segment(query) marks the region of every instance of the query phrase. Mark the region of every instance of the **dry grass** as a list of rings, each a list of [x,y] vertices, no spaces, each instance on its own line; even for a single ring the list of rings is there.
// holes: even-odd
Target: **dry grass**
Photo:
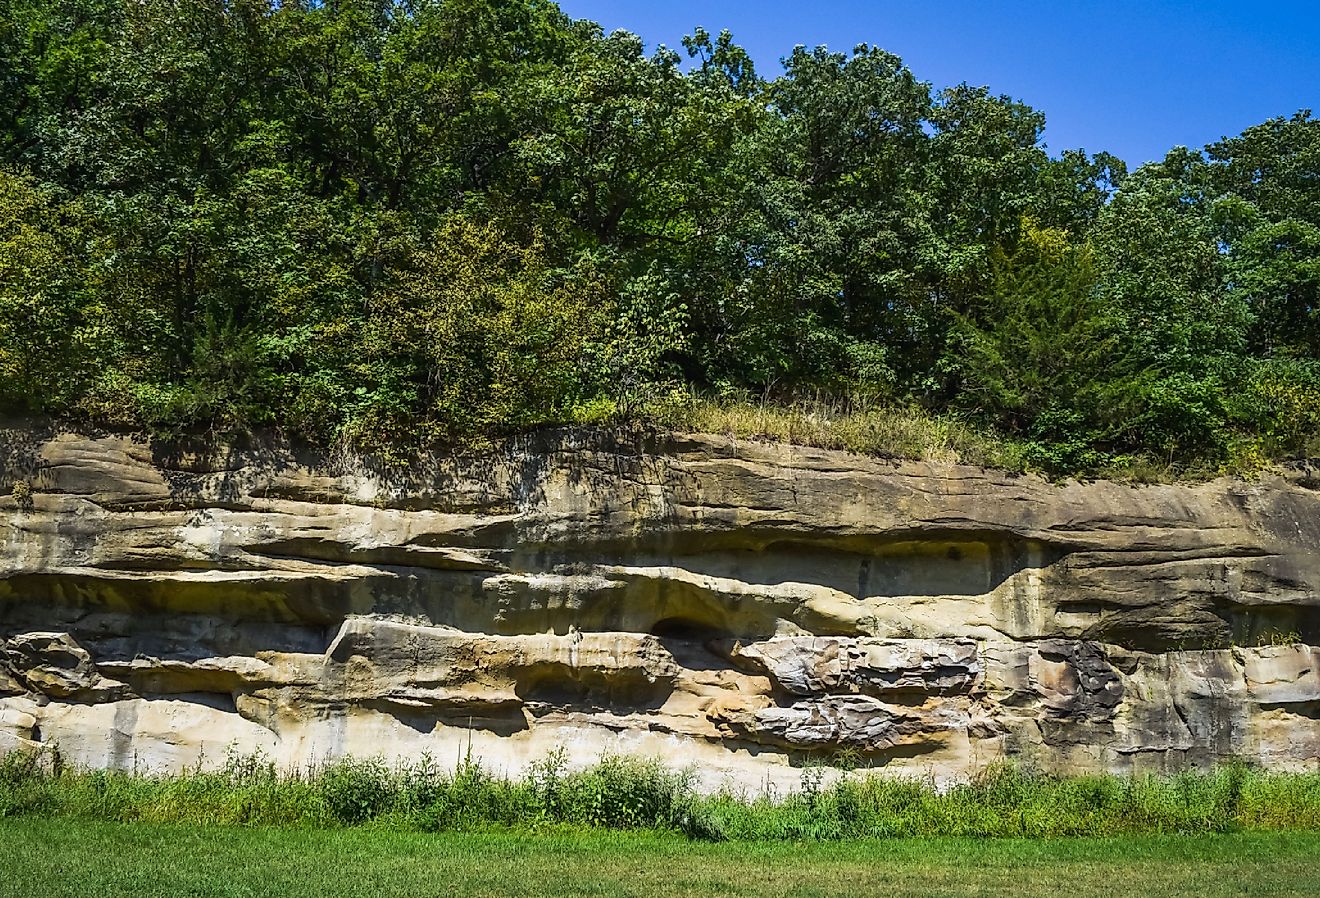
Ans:
[[[1026,470],[1021,447],[1009,439],[985,431],[953,416],[934,415],[919,408],[853,401],[818,399],[781,403],[707,399],[690,395],[682,395],[654,405],[648,415],[655,424],[669,429],[721,434],[741,439],[773,441],[827,449],[842,450],[875,457],[973,465],[1019,472]]]
[[[651,425],[670,430],[721,434],[740,439],[784,443],[850,452],[874,457],[972,465],[1015,473],[1035,472],[1054,479],[1071,476],[1139,484],[1202,482],[1226,475],[1249,480],[1277,468],[1276,462],[1254,443],[1230,440],[1224,458],[1176,459],[1147,452],[1116,455],[1100,467],[1083,471],[1059,471],[1033,462],[1032,446],[954,414],[935,414],[917,406],[894,405],[875,400],[819,396],[791,401],[754,401],[746,398],[716,399],[681,391],[650,404],[641,416]]]

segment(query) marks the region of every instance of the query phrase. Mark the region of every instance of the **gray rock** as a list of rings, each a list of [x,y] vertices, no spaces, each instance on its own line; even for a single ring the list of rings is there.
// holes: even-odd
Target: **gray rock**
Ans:
[[[750,715],[732,716],[723,721],[729,728],[754,742],[794,749],[854,749],[863,752],[872,752],[927,743],[954,730],[967,730],[968,717],[954,708],[921,709],[888,705],[870,696],[851,695],[847,696],[826,696],[818,699],[796,702],[786,707],[765,708]]]
[[[777,687],[793,695],[808,696],[829,693],[855,693],[882,695],[895,693],[942,694],[966,693],[973,688],[981,671],[974,640],[913,640],[830,637],[783,637],[748,645],[735,644],[730,656],[767,674]]]

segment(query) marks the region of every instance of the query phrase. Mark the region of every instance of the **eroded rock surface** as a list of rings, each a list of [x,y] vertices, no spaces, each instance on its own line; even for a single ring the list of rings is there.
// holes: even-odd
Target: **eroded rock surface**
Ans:
[[[197,455],[120,436],[97,437],[0,428],[0,748],[54,741],[72,762],[139,769],[222,762],[228,751],[262,751],[291,766],[349,753],[456,757],[469,747],[491,764],[513,770],[561,745],[585,762],[607,750],[640,752],[698,766],[708,784],[794,782],[802,758],[844,752],[863,761],[955,777],[1006,756],[1062,771],[1172,769],[1239,755],[1279,766],[1315,765],[1320,752],[1320,498],[1307,471],[1247,482],[1138,487],[1106,482],[1056,484],[967,467],[878,461],[834,452],[699,436],[621,442],[554,432],[478,456],[434,460],[407,472],[383,473],[358,460],[333,459],[271,447]],[[17,480],[29,486],[22,506],[9,496]]]
[[[24,683],[28,689],[52,698],[98,701],[114,697],[123,690],[123,684],[106,678],[99,674],[88,651],[65,632],[33,632],[16,635],[4,644],[3,649],[11,673],[6,673],[6,687]]]
[[[972,640],[912,640],[809,637],[782,637],[745,646],[735,643],[731,656],[767,673],[776,687],[791,694],[803,696],[841,692],[856,692],[877,695],[889,693],[945,694],[969,692],[976,684],[981,672],[976,643]]]

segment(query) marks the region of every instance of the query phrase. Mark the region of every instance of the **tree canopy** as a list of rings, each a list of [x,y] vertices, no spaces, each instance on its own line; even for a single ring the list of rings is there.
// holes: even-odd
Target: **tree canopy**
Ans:
[[[315,445],[423,446],[554,423],[629,419],[673,391],[779,399],[826,394],[956,415],[1024,442],[1035,465],[1052,471],[1088,471],[1133,454],[1216,462],[1245,449],[1268,459],[1306,454],[1320,431],[1320,122],[1307,111],[1265,122],[1201,150],[1180,148],[1132,173],[1107,152],[1046,152],[1043,113],[981,85],[932,86],[878,47],[792,49],[777,77],[764,78],[730,34],[695,30],[678,49],[647,51],[640,37],[569,18],[548,0],[0,0],[0,413],[50,415],[174,433],[274,428]]]

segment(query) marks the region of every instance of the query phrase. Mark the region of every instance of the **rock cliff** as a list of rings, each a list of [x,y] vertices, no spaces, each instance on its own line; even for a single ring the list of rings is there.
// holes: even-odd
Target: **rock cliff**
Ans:
[[[90,436],[16,427],[0,430],[0,748],[51,742],[75,764],[153,770],[222,762],[228,751],[260,751],[289,766],[343,755],[475,755],[510,773],[561,745],[583,762],[609,751],[645,753],[696,766],[708,785],[796,782],[794,766],[813,756],[955,778],[1005,756],[1057,771],[1172,769],[1238,756],[1285,768],[1316,764],[1320,750],[1320,485],[1301,468],[1257,481],[1148,486],[1047,481],[966,467],[881,461],[834,452],[697,435],[627,440],[558,432],[529,437],[494,451],[383,473],[360,460],[315,456],[277,447],[198,453],[114,435]]]

